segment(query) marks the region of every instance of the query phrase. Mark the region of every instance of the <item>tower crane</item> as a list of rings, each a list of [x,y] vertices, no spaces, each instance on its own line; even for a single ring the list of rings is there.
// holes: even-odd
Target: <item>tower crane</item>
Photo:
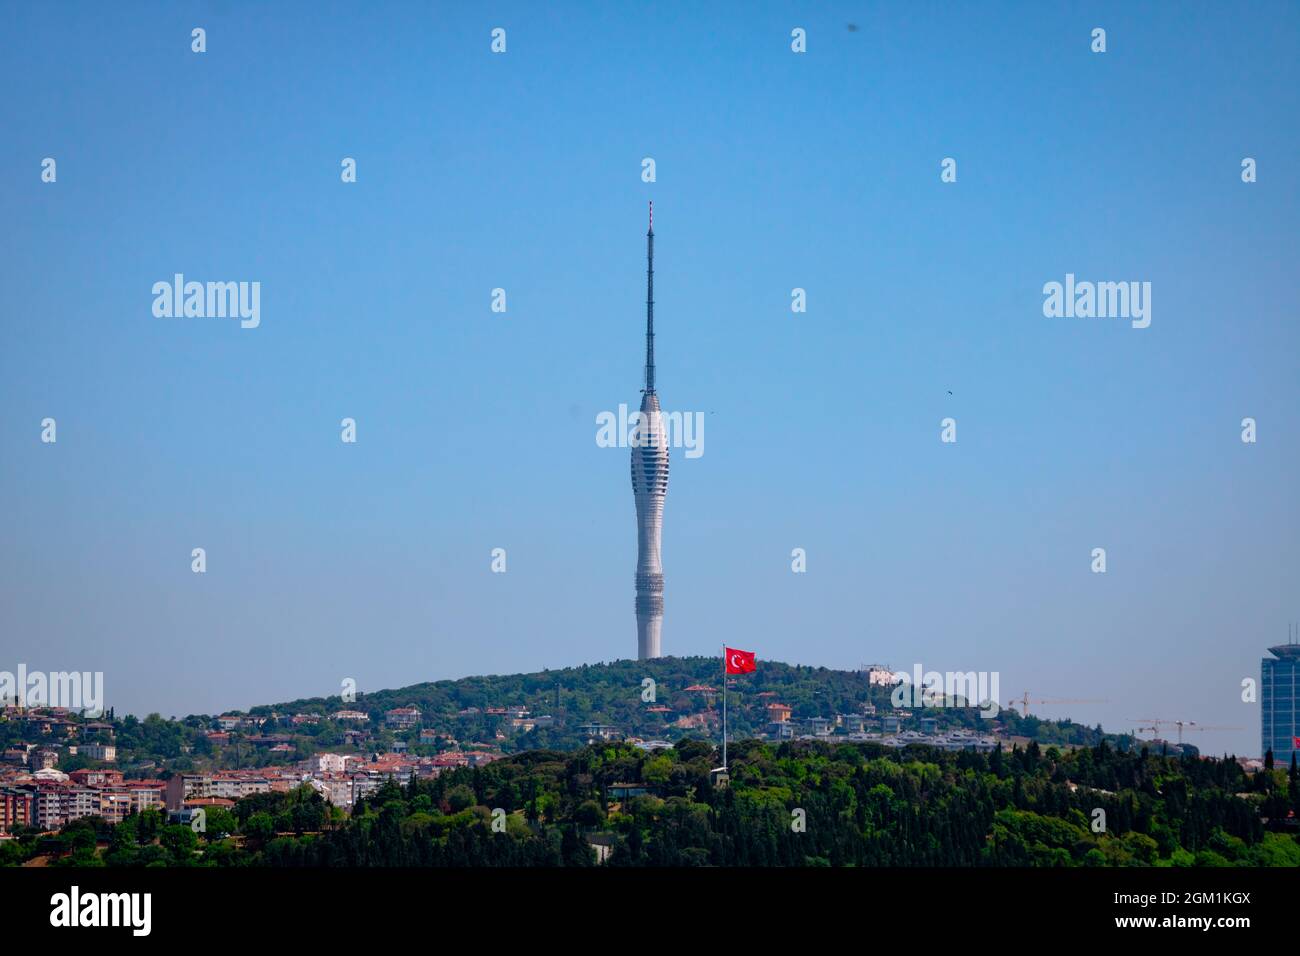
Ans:
[[[1159,733],[1162,726],[1176,726],[1178,730],[1178,744],[1183,744],[1183,734],[1185,730],[1195,732],[1230,730],[1240,730],[1244,729],[1238,726],[1206,725],[1190,720],[1175,720],[1156,718],[1129,718],[1138,721],[1145,725],[1135,727],[1135,731],[1149,731],[1153,733]]]
[[[1100,699],[1039,698],[1031,698],[1029,692],[1025,691],[1021,698],[1015,698],[1009,701],[1009,706],[1013,709],[1018,705],[1022,707],[1024,716],[1028,717],[1028,708],[1031,703],[1038,705],[1107,703],[1107,701]]]

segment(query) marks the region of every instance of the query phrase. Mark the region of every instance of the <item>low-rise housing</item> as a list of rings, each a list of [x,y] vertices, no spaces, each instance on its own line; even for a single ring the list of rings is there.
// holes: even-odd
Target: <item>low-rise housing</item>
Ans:
[[[385,713],[385,722],[387,726],[397,729],[410,729],[415,727],[419,724],[421,717],[421,711],[415,706],[394,708]]]
[[[590,740],[615,740],[622,736],[621,732],[614,726],[593,721],[579,727],[579,732]]]
[[[116,760],[116,746],[112,744],[89,743],[78,746],[78,753],[94,760],[105,762],[112,762]]]

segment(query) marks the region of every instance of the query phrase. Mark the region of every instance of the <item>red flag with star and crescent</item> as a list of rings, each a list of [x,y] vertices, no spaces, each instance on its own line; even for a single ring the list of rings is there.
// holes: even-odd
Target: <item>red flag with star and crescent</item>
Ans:
[[[725,651],[725,673],[730,674],[740,674],[754,672],[756,668],[755,652],[740,650],[727,647]]]

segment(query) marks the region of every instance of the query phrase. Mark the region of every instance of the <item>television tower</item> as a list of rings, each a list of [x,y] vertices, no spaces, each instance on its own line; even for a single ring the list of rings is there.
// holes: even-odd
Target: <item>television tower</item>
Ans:
[[[653,315],[653,261],[654,253],[653,206],[650,202],[647,238],[647,304],[645,383],[639,414],[633,434],[631,457],[631,475],[636,507],[638,534],[638,555],[635,604],[638,638],[638,660],[660,658],[663,606],[663,576],[660,556],[663,506],[667,488],[669,465],[667,439],[655,384]]]

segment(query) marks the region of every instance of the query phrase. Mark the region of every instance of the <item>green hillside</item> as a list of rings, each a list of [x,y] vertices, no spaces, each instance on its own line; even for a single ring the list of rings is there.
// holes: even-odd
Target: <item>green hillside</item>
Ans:
[[[362,693],[348,702],[337,696],[308,698],[251,708],[243,722],[220,729],[216,715],[191,715],[181,719],[118,717],[111,711],[98,723],[68,715],[79,739],[115,743],[118,766],[130,776],[155,776],[197,770],[284,764],[325,751],[363,754],[404,749],[412,755],[431,756],[450,750],[485,749],[501,755],[531,750],[574,750],[587,745],[602,731],[612,740],[635,738],[646,740],[720,739],[722,677],[719,657],[667,658],[648,661],[619,661],[525,674],[467,677]],[[810,718],[825,718],[837,739],[844,739],[849,729],[837,715],[861,715],[859,731],[967,729],[980,735],[1033,740],[1043,745],[1092,746],[1105,737],[1119,750],[1131,749],[1133,739],[1067,721],[1046,721],[1003,708],[995,718],[984,719],[975,707],[958,706],[905,709],[892,706],[889,688],[871,685],[865,673],[760,661],[757,672],[732,678],[728,703],[730,739],[741,740],[770,733],[769,704],[787,705],[796,736],[808,732]],[[33,736],[33,728],[21,721],[0,721],[0,746],[9,747]],[[387,726],[386,712],[414,705],[421,714],[407,727]],[[62,755],[59,766],[66,771],[95,764],[83,756]],[[335,719],[340,710],[365,713],[367,720]],[[884,718],[898,719],[898,727],[885,726]]]
[[[500,746],[507,752],[536,749],[572,749],[586,744],[590,736],[581,729],[593,722],[609,725],[625,736],[674,741],[687,737],[714,736],[721,706],[721,659],[716,657],[663,658],[650,661],[624,660],[528,674],[474,677],[425,683],[359,695],[357,701],[345,704],[341,698],[309,698],[253,709],[253,715],[308,713],[329,715],[345,707],[367,712],[380,742],[410,734],[391,735],[381,729],[384,712],[397,707],[418,706],[422,725],[464,742],[493,740],[498,730],[506,735]],[[761,661],[757,673],[733,677],[728,703],[730,736],[737,739],[759,735],[768,724],[767,704],[786,703],[795,721],[816,717],[833,720],[838,714],[862,714],[875,707],[875,720],[868,720],[868,729],[878,729],[880,717],[899,713],[890,703],[888,688],[869,685],[866,673]],[[980,733],[998,732],[1056,744],[1089,745],[1101,739],[1100,729],[1067,722],[1049,722],[1003,709],[997,718],[983,719],[974,708],[945,708],[912,710],[901,726],[915,728],[923,717],[935,718],[938,729],[964,727]],[[508,719],[484,713],[489,708],[510,706],[553,717],[554,725],[525,732],[514,731]],[[338,729],[323,724],[314,735],[318,744],[334,743]],[[703,718],[703,727],[677,726],[683,718]],[[713,694],[687,690],[700,685],[715,689]],[[647,679],[653,681],[653,699],[649,698]]]

